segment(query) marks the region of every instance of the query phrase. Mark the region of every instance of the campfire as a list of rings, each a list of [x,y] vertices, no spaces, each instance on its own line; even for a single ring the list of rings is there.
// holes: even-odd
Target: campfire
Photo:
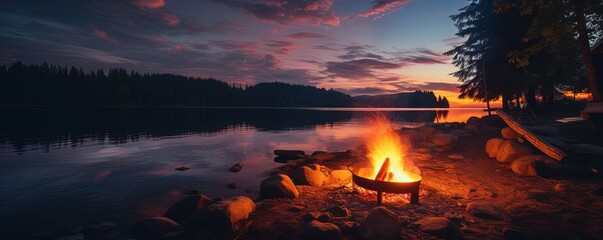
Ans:
[[[350,169],[353,174],[353,178],[354,184],[365,189],[377,191],[377,202],[380,206],[382,202],[382,192],[397,193],[410,193],[411,197],[411,203],[418,203],[418,194],[420,181],[422,180],[419,169],[409,160],[404,158],[407,149],[409,145],[404,143],[395,126],[384,116],[381,115],[374,118],[369,121],[370,125],[369,135],[366,139],[367,153],[366,158],[370,161],[370,166],[366,168]]]

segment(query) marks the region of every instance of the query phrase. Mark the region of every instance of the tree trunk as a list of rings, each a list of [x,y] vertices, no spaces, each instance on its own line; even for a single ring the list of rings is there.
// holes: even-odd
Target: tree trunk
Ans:
[[[536,89],[534,85],[532,84],[530,84],[525,94],[526,102],[527,105],[533,109],[535,109],[536,105]]]
[[[578,34],[578,39],[580,46],[588,83],[592,96],[592,101],[598,101],[602,100],[599,94],[597,80],[594,69],[591,56],[591,52],[588,33],[584,13],[584,4],[581,0],[580,3],[576,4],[575,12],[576,16],[576,26]]]
[[[505,94],[503,94],[502,97],[502,106],[503,110],[508,111],[509,109],[509,96]]]

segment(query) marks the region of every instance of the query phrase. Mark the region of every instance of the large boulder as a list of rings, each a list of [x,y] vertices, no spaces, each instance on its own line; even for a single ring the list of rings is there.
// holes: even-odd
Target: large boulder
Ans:
[[[501,147],[506,141],[505,139],[495,138],[491,138],[493,139],[489,139],[486,144],[486,152],[490,158],[495,158],[497,155]]]
[[[540,139],[560,149],[561,150],[566,151],[570,148],[568,144],[558,138],[554,137],[542,136],[540,136]]]
[[[313,155],[312,158],[313,159],[320,163],[321,162],[322,162],[334,159],[337,156],[331,153],[318,153],[320,154]]]
[[[458,129],[456,130],[454,130],[450,132],[450,134],[455,136],[459,138],[469,137],[473,136],[468,132],[464,130]]]
[[[447,239],[455,238],[459,235],[459,231],[457,226],[445,217],[425,217],[413,223],[418,225],[420,230],[424,232],[435,236],[440,238]]]
[[[218,233],[235,230],[238,228],[238,223],[239,223],[249,218],[249,217],[255,209],[256,205],[250,198],[243,196],[238,196],[214,203],[204,208],[193,216],[186,224],[187,229],[197,229],[202,228],[214,233]]]
[[[260,196],[263,198],[296,198],[300,195],[292,180],[286,175],[280,174],[276,174],[265,180],[261,182],[260,187]]]
[[[496,158],[497,161],[502,162],[509,162],[514,160],[522,156],[529,155],[533,153],[532,149],[528,146],[524,144],[520,143],[513,139],[511,139],[502,144],[502,145],[497,153]]]
[[[327,212],[331,213],[333,217],[338,218],[347,218],[351,216],[351,211],[346,208],[339,206],[335,206],[324,210]]]
[[[300,150],[274,150],[274,154],[279,157],[287,159],[296,159],[300,157],[301,156],[305,156],[305,152]]]
[[[507,215],[501,210],[488,203],[482,202],[472,202],[467,205],[465,212],[465,217],[472,218],[480,218],[490,220],[502,220],[509,219],[508,215]]]
[[[182,230],[182,227],[176,222],[169,218],[165,217],[154,217],[143,219],[136,223],[132,230],[137,239],[144,240],[158,240],[163,238],[167,234],[171,232],[178,231]]]
[[[188,196],[184,198],[177,202],[172,206],[165,212],[164,216],[169,218],[181,224],[183,222],[190,217],[197,211],[212,203],[212,199],[206,196],[201,194],[194,195]]]
[[[458,140],[458,137],[454,136],[455,135],[440,133],[436,133],[431,137],[432,141],[432,143],[439,147],[452,145],[453,144]]]
[[[300,239],[309,240],[333,240],[342,239],[342,235],[341,231],[337,225],[330,223],[324,223],[316,220],[312,220],[305,228],[300,235]]]
[[[294,174],[293,175],[293,179],[296,184],[302,185],[321,186],[325,183],[326,179],[326,176],[320,170],[320,168],[316,169],[311,168],[306,166],[304,166],[295,170]]]
[[[519,158],[512,162],[511,167],[512,171],[522,176],[546,176],[550,174],[548,166],[550,164],[558,164],[555,160],[547,156],[541,155],[527,155]]]
[[[467,125],[481,125],[482,123],[481,119],[480,118],[475,116],[473,116],[469,117],[466,121]]]
[[[556,127],[552,126],[542,125],[536,125],[538,126],[533,126],[528,128],[534,133],[538,135],[554,137],[559,136],[561,133],[560,129]]]
[[[332,170],[329,177],[329,181],[331,184],[344,185],[345,185],[351,182],[352,180],[352,174],[350,171],[346,170]]]
[[[402,238],[401,231],[401,224],[399,219],[396,214],[385,207],[381,206],[382,207],[377,207],[371,210],[367,217],[361,222],[358,228],[358,232],[363,239],[368,240],[397,240]]]
[[[501,134],[503,138],[508,139],[516,139],[520,137],[520,135],[514,130],[509,127],[506,127],[501,129]]]
[[[468,124],[462,129],[471,134],[477,134],[479,133],[479,129],[476,125]]]

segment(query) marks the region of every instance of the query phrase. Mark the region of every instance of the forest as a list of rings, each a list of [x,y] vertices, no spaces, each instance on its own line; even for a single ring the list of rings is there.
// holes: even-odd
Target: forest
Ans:
[[[589,92],[595,101],[602,100],[597,85],[596,70],[593,64],[591,54],[591,46],[601,41],[603,33],[603,0],[552,0],[544,1],[522,0],[474,0],[465,7],[461,8],[458,14],[451,16],[458,30],[456,35],[465,41],[444,54],[452,56],[453,64],[460,69],[452,74],[461,82],[459,98],[468,98],[483,102],[502,99],[503,108],[507,109],[524,101],[531,106],[551,107],[568,95]]]
[[[19,61],[9,66],[0,66],[0,105],[11,106],[184,106],[207,107],[344,107],[361,106],[366,107],[389,106],[378,101],[361,101],[357,104],[354,103],[355,99],[349,95],[332,89],[317,88],[313,86],[298,85],[278,82],[260,83],[249,86],[240,86],[213,79],[197,78],[168,74],[142,74],[121,68],[111,69],[106,73],[103,69],[87,72],[80,68],[55,66],[46,63],[39,65],[25,65]],[[394,101],[385,101],[392,107],[448,107],[448,99],[436,98],[433,92],[417,91],[412,93],[399,93]],[[383,98],[384,94],[374,98]]]

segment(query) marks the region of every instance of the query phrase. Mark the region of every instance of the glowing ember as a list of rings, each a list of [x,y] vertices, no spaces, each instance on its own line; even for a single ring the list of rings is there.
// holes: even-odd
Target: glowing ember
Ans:
[[[412,182],[421,179],[417,174],[409,173],[407,168],[413,164],[409,162],[405,162],[404,155],[407,145],[403,144],[401,137],[396,130],[394,125],[383,115],[379,115],[369,121],[370,125],[369,135],[366,143],[368,151],[367,157],[370,161],[372,165],[371,169],[372,173],[368,177],[372,179],[381,178],[378,180],[394,182]],[[385,162],[389,157],[389,163]]]

